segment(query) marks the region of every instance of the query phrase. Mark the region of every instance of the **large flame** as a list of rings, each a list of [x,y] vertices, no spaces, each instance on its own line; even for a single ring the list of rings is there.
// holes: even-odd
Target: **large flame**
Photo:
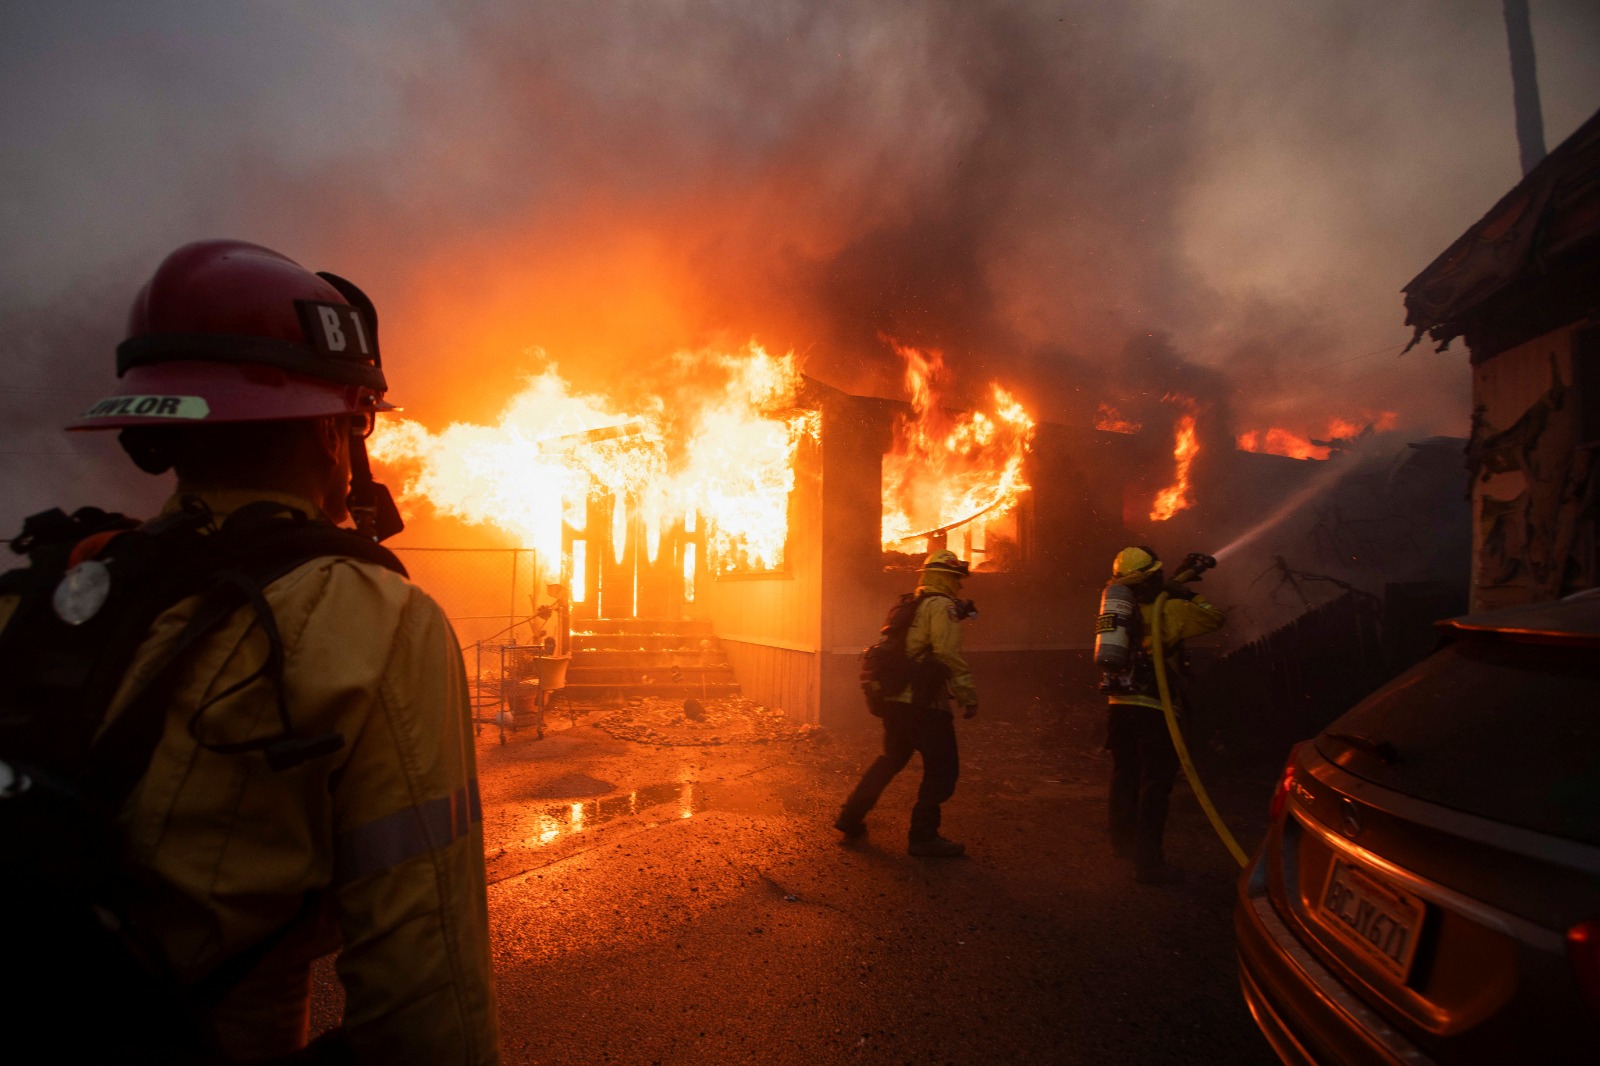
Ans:
[[[1143,428],[1143,424],[1136,420],[1124,417],[1118,409],[1106,402],[1099,402],[1094,425],[1097,430],[1128,435],[1139,433]]]
[[[426,499],[438,512],[502,530],[537,552],[540,572],[553,580],[562,548],[562,524],[583,532],[589,499],[620,501],[612,510],[612,548],[621,553],[630,521],[640,522],[646,554],[653,562],[664,532],[677,524],[692,533],[703,520],[710,564],[719,571],[781,567],[788,530],[788,498],[794,484],[794,460],[800,440],[818,435],[819,414],[794,408],[800,378],[793,353],[775,358],[753,343],[742,352],[680,353],[675,360],[681,387],[624,406],[609,397],[573,393],[554,367],[529,379],[492,426],[455,423],[436,433],[411,420],[383,418],[369,445],[373,460],[399,469],[405,476],[402,496]]]
[[[1188,409],[1176,421],[1174,447],[1175,473],[1173,483],[1156,495],[1149,517],[1154,521],[1170,520],[1176,513],[1193,505],[1190,482],[1190,472],[1193,461],[1200,450],[1192,401],[1179,398],[1178,402]]]
[[[981,517],[991,522],[1009,512],[1029,489],[1023,470],[1024,458],[1031,448],[1036,425],[1021,404],[998,384],[991,385],[993,409],[953,414],[939,407],[938,399],[944,373],[941,353],[894,345],[905,362],[905,383],[912,402],[912,416],[896,422],[894,446],[882,462],[882,540],[884,548],[905,550],[914,539],[954,528]]]
[[[1235,437],[1239,450],[1280,455],[1301,459],[1327,459],[1334,448],[1372,432],[1392,429],[1397,423],[1397,414],[1389,410],[1362,416],[1358,421],[1334,416],[1327,421],[1327,430],[1315,438],[1316,430],[1312,429],[1303,434],[1281,427],[1247,431]]]

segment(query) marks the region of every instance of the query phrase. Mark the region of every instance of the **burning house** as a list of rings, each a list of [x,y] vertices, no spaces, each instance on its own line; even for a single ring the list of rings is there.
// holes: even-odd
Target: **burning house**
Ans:
[[[462,604],[463,583],[433,582],[466,643],[519,638],[516,613],[531,610],[539,588],[558,586],[568,603],[573,630],[612,651],[651,655],[632,681],[660,694],[722,693],[734,679],[742,694],[802,721],[830,723],[859,715],[859,655],[927,552],[947,545],[975,564],[971,593],[982,610],[969,625],[967,647],[982,675],[1034,695],[1063,684],[1089,684],[1087,623],[1109,559],[1131,533],[1193,507],[1194,417],[1175,404],[1176,427],[1146,432],[1037,423],[1020,402],[998,384],[970,411],[949,410],[941,403],[939,355],[903,347],[908,401],[853,396],[799,373],[792,357],[774,357],[754,345],[741,353],[693,357],[693,388],[626,410],[600,397],[571,395],[554,371],[530,379],[495,427],[456,425],[436,434],[402,419],[380,430],[373,443],[374,458],[400,471],[404,497],[446,515],[503,530],[527,549],[512,580],[531,596],[509,614],[481,614]],[[596,665],[622,656],[584,656],[582,637],[569,684],[602,699],[620,694],[625,677]]]
[[[679,355],[676,384],[632,402],[573,393],[553,369],[529,379],[494,426],[454,425],[436,434],[400,418],[374,437],[374,457],[399,470],[403,498],[513,538],[511,608],[483,608],[467,603],[500,578],[422,580],[445,602],[464,641],[501,657],[545,636],[533,617],[541,589],[555,589],[574,631],[571,694],[604,703],[633,693],[683,697],[739,693],[802,722],[833,725],[860,719],[859,655],[927,552],[946,546],[973,562],[979,615],[967,623],[965,645],[988,697],[1003,703],[1093,692],[1089,625],[1108,561],[1125,543],[1152,542],[1168,553],[1242,546],[1239,566],[1218,573],[1220,600],[1239,609],[1230,645],[1246,642],[1359,585],[1395,611],[1428,614],[1461,564],[1440,515],[1451,511],[1460,441],[1421,442],[1381,459],[1341,457],[1363,430],[1334,418],[1326,441],[1275,429],[1231,439],[1210,404],[1176,392],[1142,406],[1139,420],[1103,403],[1091,426],[1039,421],[999,383],[964,411],[945,406],[940,355],[901,345],[906,400],[852,395],[801,373],[793,356],[776,357],[753,345],[740,352]],[[1258,587],[1262,569],[1319,570],[1329,585],[1297,584],[1289,598]]]
[[[1111,556],[1126,543],[1151,543],[1167,554],[1245,545],[1233,574],[1220,573],[1219,601],[1239,609],[1229,645],[1251,640],[1359,584],[1392,605],[1437,595],[1433,585],[1460,568],[1437,489],[1458,496],[1459,442],[1422,442],[1381,460],[1341,455],[1388,414],[1358,424],[1333,419],[1327,441],[1276,429],[1234,438],[1213,403],[1177,392],[1145,398],[1135,419],[1104,403],[1090,425],[1038,420],[1000,383],[960,411],[945,404],[946,376],[939,353],[895,344],[904,368],[905,400],[852,395],[801,373],[795,360],[751,345],[741,351],[680,354],[671,384],[626,400],[574,393],[552,368],[529,379],[492,426],[454,425],[436,434],[400,418],[374,436],[373,456],[397,471],[403,499],[513,538],[511,608],[477,609],[464,602],[498,579],[420,579],[446,604],[465,644],[514,661],[550,630],[534,621],[540,589],[554,589],[574,633],[568,694],[597,703],[638,695],[682,697],[740,694],[802,722],[834,725],[860,720],[859,656],[927,553],[946,546],[972,562],[978,615],[966,623],[965,647],[989,699],[1004,703],[1093,693],[1090,622]],[[1261,569],[1329,575],[1285,599],[1258,585]]]

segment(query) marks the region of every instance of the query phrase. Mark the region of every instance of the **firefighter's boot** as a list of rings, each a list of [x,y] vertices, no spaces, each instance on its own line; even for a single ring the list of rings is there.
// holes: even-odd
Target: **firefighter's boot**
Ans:
[[[962,856],[965,851],[965,845],[936,835],[930,838],[910,840],[907,851],[911,856],[949,858]]]
[[[854,840],[866,834],[867,828],[863,820],[853,815],[848,808],[843,808],[833,825],[848,840]]]

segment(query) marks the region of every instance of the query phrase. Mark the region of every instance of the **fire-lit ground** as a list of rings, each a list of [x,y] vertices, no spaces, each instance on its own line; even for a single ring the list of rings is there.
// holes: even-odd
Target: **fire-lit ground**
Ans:
[[[1230,919],[1235,868],[1181,783],[1174,799],[1168,851],[1190,876],[1175,888],[1140,887],[1109,853],[1101,831],[1109,763],[1096,747],[1102,706],[1089,697],[1074,707],[997,707],[959,725],[964,765],[956,798],[946,807],[945,833],[968,844],[969,857],[945,862],[909,858],[903,850],[908,813],[919,776],[916,760],[887,791],[864,843],[847,847],[830,825],[839,802],[876,750],[871,729],[844,734],[821,732],[689,745],[625,741],[599,727],[604,712],[552,718],[545,739],[483,727],[479,747],[503,1047],[507,1063],[1053,1063],[1272,1062],[1238,994]],[[1261,832],[1268,784],[1258,773],[1207,778],[1215,797],[1247,847]]]

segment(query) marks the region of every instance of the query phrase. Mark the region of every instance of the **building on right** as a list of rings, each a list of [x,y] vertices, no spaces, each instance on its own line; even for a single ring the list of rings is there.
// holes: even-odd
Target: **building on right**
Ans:
[[[1471,478],[1473,549],[1470,601],[1472,612],[1553,600],[1600,584],[1600,265],[1600,116],[1598,112],[1545,158],[1472,227],[1404,288],[1407,322],[1416,330],[1413,345],[1428,334],[1443,351],[1457,336],[1465,340],[1472,366],[1473,419],[1466,455]]]

